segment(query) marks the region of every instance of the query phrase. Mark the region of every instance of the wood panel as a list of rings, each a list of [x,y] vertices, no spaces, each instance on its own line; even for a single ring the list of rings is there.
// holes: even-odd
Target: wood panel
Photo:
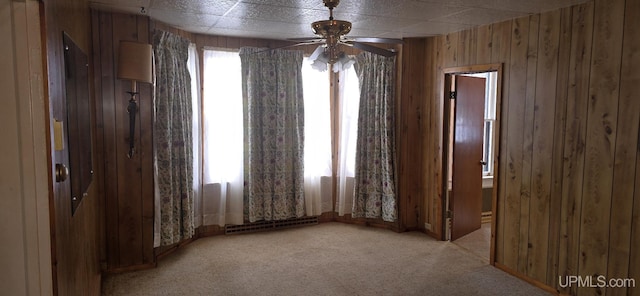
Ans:
[[[586,4],[572,8],[572,21],[571,46],[569,62],[570,69],[569,74],[569,83],[567,96],[565,134],[563,158],[564,158],[562,192],[559,255],[559,262],[558,266],[559,276],[569,276],[578,274],[579,246],[579,234],[580,216],[582,204],[582,185],[584,170],[584,153],[587,113],[590,65],[593,24],[593,1]],[[576,294],[576,287],[571,288],[560,288],[561,292]]]
[[[528,48],[527,52],[528,58],[526,85],[526,90],[524,95],[525,103],[523,144],[522,142],[523,149],[521,186],[520,231],[519,230],[520,239],[517,271],[528,275],[528,260],[530,212],[532,163],[534,108],[536,85],[537,62],[538,50],[538,40],[540,16],[535,14],[530,19],[528,42]],[[507,224],[511,221],[504,221]]]
[[[630,99],[635,98],[636,102],[632,105],[630,112],[634,112],[633,108],[637,108],[637,86],[640,85],[640,58],[640,31],[638,30],[640,18],[640,1],[626,1],[624,33],[621,78],[621,87],[620,92],[621,106]],[[635,170],[635,180],[626,180],[630,183],[633,182],[634,186],[634,196],[626,198],[633,198],[633,210],[631,220],[631,235],[629,248],[630,252],[627,262],[628,266],[628,278],[640,279],[640,263],[640,187],[637,185],[640,184],[640,139],[636,139],[636,143],[630,142],[628,145],[637,147],[635,152],[628,151],[631,154],[636,153]],[[625,253],[621,254],[614,254],[614,260],[624,266],[623,260],[621,260]],[[639,290],[637,281],[635,289],[628,289],[630,294]],[[613,278],[617,275],[618,271],[609,271]],[[627,115],[626,111],[620,114],[622,119]],[[635,109],[636,115],[640,112]],[[630,185],[619,182],[626,186]],[[615,241],[614,246],[619,244]]]
[[[457,56],[458,54],[458,42],[459,32],[455,32],[457,33],[452,33],[444,35],[443,44],[443,68],[453,67],[458,66]]]
[[[430,195],[432,207],[430,210],[430,221],[433,233],[435,233],[437,238],[443,239],[445,235],[442,220],[443,211],[445,204],[444,200],[445,196],[444,192],[446,177],[442,174],[443,168],[443,163],[442,154],[444,147],[442,121],[437,120],[444,117],[444,104],[445,100],[443,91],[444,87],[443,65],[444,59],[444,37],[430,39],[429,43],[432,44],[433,65],[430,72],[432,73],[434,82],[431,89],[430,104],[431,117],[429,116],[432,151],[431,159],[432,165],[432,183],[425,185],[432,189]]]
[[[543,282],[546,281],[549,229],[549,218],[552,163],[549,159],[549,155],[553,152],[553,135],[554,125],[558,60],[558,53],[560,10],[543,14],[540,19],[536,83],[536,92],[534,106],[533,137],[531,175],[531,186],[529,211],[530,221],[534,222],[529,224],[529,234],[527,266],[528,274],[535,279]]]
[[[493,24],[484,25],[477,28],[477,36],[475,48],[476,50],[476,57],[475,62],[478,64],[487,64],[491,62],[492,45],[493,31]]]
[[[116,79],[116,65],[119,43],[122,40],[150,43],[150,22],[147,17],[96,11],[92,13],[94,32],[94,43],[101,45],[95,55],[95,63],[100,65],[96,74],[96,85],[101,86],[95,90],[101,104],[97,108],[101,120],[99,132],[102,140],[105,182],[105,202],[107,246],[106,250],[107,268],[110,271],[133,268],[142,268],[154,266],[155,262],[153,250],[153,221],[154,213],[153,179],[152,116],[153,108],[150,84],[138,83],[138,89],[140,93],[137,97],[139,105],[134,136],[134,140],[136,151],[132,158],[127,158],[129,135],[129,118],[126,110],[129,98],[128,94],[130,82]]]
[[[398,191],[400,197],[399,212],[402,222],[407,229],[414,229],[423,228],[424,218],[421,214],[422,203],[424,199],[422,194],[423,190],[422,173],[421,166],[411,165],[417,163],[423,163],[423,141],[416,141],[415,135],[422,135],[424,128],[423,117],[425,89],[424,84],[403,84],[401,88],[401,95],[399,113],[399,141],[397,150],[399,159],[398,174],[404,178],[399,178]],[[413,77],[425,81],[425,39],[406,39],[403,48],[402,77]],[[412,80],[402,80],[410,83]]]
[[[563,276],[603,275],[609,278],[632,278],[640,275],[636,262],[640,256],[640,213],[638,161],[640,114],[638,102],[631,102],[633,85],[640,83],[638,75],[639,37],[637,32],[639,8],[637,1],[612,1],[596,0],[571,7],[479,27],[475,29],[427,39],[427,44],[434,44],[434,48],[427,47],[427,55],[436,58],[428,61],[426,78],[433,80],[427,91],[429,127],[423,135],[433,143],[443,139],[433,131],[441,130],[445,117],[436,104],[442,96],[442,68],[474,61],[504,64],[502,115],[500,146],[499,171],[503,173],[498,181],[496,244],[495,248],[497,264],[533,281],[542,283],[563,293],[578,294],[606,293],[612,295],[636,293],[629,289],[580,289],[575,286],[561,288],[558,281]],[[434,178],[425,177],[426,198],[442,193],[442,183]],[[442,154],[435,145],[425,150],[426,158],[438,163]],[[436,203],[427,199],[425,205],[429,215],[428,221],[436,221]],[[435,171],[431,161],[422,165],[429,175]],[[474,38],[476,46],[468,46],[466,41]]]
[[[100,290],[100,256],[103,245],[100,233],[101,226],[99,202],[102,198],[99,189],[104,176],[99,172],[94,172],[93,181],[75,213],[71,212],[70,192],[63,183],[53,183],[50,209],[52,238],[53,284],[53,294],[66,295],[98,295]],[[62,32],[66,32],[87,56],[91,60],[92,54],[90,16],[87,2],[70,0],[54,1],[44,0],[43,5],[46,34],[45,43],[47,64],[46,91],[48,98],[50,119],[66,119],[65,93]],[[52,144],[51,163],[68,163],[64,151],[54,151]],[[93,153],[93,164],[101,160],[100,155]],[[95,96],[89,95],[90,105],[95,106]],[[95,134],[91,140],[95,146]],[[95,120],[91,125],[95,131]],[[94,89],[91,82],[88,89]],[[94,69],[90,62],[90,72]],[[53,125],[50,121],[49,126]]]
[[[471,65],[475,63],[475,57],[476,59],[475,51],[472,49],[476,47],[477,29],[472,29],[459,32],[458,45],[457,43],[458,55],[457,66],[462,66]]]
[[[496,115],[500,114],[500,122],[496,122],[494,140],[497,147],[499,147],[499,151],[506,151],[505,140],[508,131],[505,127],[509,127],[509,116],[505,113],[509,111],[510,101],[509,89],[510,73],[510,68],[508,64],[510,56],[512,21],[507,21],[498,23],[492,25],[491,46],[491,62],[497,64],[504,64],[499,84],[501,88],[497,90],[497,95],[501,97],[501,105],[496,105]],[[503,233],[504,224],[498,221],[504,221],[505,209],[505,201],[504,197],[505,187],[500,185],[505,183],[500,181],[506,179],[506,174],[502,174],[498,176],[499,180],[494,180],[494,187],[492,193],[492,199],[496,204],[491,206],[498,212],[491,215],[499,223],[492,223],[492,234]],[[494,259],[497,257],[495,251],[496,247],[499,251],[502,245],[504,249],[504,236],[499,234],[495,241],[492,255]],[[502,156],[494,154],[494,165],[500,173],[506,171],[505,166],[501,160]],[[497,254],[502,257],[502,251]]]
[[[523,152],[522,147],[524,128],[524,118],[525,106],[524,102],[518,94],[526,94],[527,58],[528,50],[529,16],[514,20],[512,25],[511,52],[509,64],[510,76],[509,93],[514,94],[513,98],[509,103],[506,121],[510,124],[504,126],[503,130],[508,140],[508,144],[503,152],[506,170],[501,172],[505,177],[504,190],[505,194],[503,198],[504,202],[502,218],[505,223],[500,236],[501,240],[496,247],[498,252],[501,256],[496,259],[508,266],[517,266],[518,260],[520,221],[520,198],[522,163]],[[511,247],[505,249],[505,245]]]
[[[424,195],[423,194],[424,202],[422,210],[425,222],[430,224],[430,228],[426,230],[431,233],[435,233],[438,229],[438,225],[434,225],[434,214],[428,209],[433,209],[436,196],[436,188],[433,186],[434,180],[438,174],[439,169],[434,162],[435,158],[427,156],[434,155],[434,150],[437,150],[437,145],[434,144],[429,137],[422,137],[423,152],[423,168],[425,168],[421,181],[423,185]],[[424,133],[431,134],[438,131],[433,130],[435,127],[428,116],[435,107],[435,99],[430,91],[434,88],[434,77],[436,74],[433,67],[436,63],[435,48],[435,41],[426,39],[423,53],[425,56],[425,76],[424,80],[425,84],[424,94],[425,98],[422,123],[424,128]]]
[[[590,98],[587,117],[586,149],[580,234],[580,255],[579,274],[599,276],[606,276],[607,272],[609,241],[609,228],[611,212],[616,135],[617,131],[619,88],[621,60],[624,5],[624,1],[598,1],[595,4],[593,43],[599,45],[593,47],[591,65],[589,94]],[[577,294],[604,293],[602,288],[579,290]]]
[[[632,250],[638,251],[638,245],[632,246],[633,228],[632,229],[634,203],[640,203],[637,198],[640,188],[636,187],[636,183],[638,153],[640,149],[639,133],[640,115],[640,102],[637,95],[637,88],[640,83],[640,35],[637,30],[640,26],[640,1],[626,1],[626,5],[622,49],[622,53],[619,103],[614,161],[613,190],[611,194],[611,210],[610,210],[608,263],[607,278],[616,279],[634,278],[638,279],[637,274],[631,276],[630,269],[636,268],[638,260],[633,258],[631,254]],[[625,287],[621,288],[607,288],[606,295],[626,295],[638,290]],[[634,202],[634,190],[636,197]],[[639,219],[636,214],[635,220]]]
[[[562,196],[563,172],[564,164],[563,153],[566,121],[567,105],[567,96],[569,85],[569,65],[571,45],[571,33],[572,25],[571,8],[565,8],[561,10],[560,20],[559,39],[557,63],[557,78],[555,98],[555,112],[552,157],[552,164],[550,180],[551,184],[550,192],[549,211],[549,229],[547,269],[547,277],[546,282],[553,287],[557,286],[558,279],[559,249]]]

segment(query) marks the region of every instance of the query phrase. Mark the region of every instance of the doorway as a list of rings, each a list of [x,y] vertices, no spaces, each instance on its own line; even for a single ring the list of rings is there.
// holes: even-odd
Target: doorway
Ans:
[[[444,136],[443,163],[445,198],[443,205],[443,221],[445,238],[485,259],[490,263],[494,263],[494,243],[496,223],[496,206],[498,178],[497,159],[499,143],[499,120],[501,64],[452,68],[444,70]]]

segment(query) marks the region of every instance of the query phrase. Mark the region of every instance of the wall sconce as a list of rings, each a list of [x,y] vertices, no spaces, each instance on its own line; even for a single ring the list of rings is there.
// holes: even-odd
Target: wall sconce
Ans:
[[[129,151],[127,155],[130,159],[135,152],[134,143],[134,139],[136,115],[138,111],[138,106],[135,97],[138,94],[137,89],[137,82],[152,83],[152,46],[149,44],[127,41],[121,41],[119,45],[117,79],[131,80],[131,90],[127,92],[130,96],[129,104],[127,108],[129,115],[130,126],[129,131]]]

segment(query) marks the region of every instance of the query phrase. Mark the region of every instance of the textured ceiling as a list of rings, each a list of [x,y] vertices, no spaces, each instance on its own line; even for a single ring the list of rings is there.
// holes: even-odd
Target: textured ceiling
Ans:
[[[189,32],[216,35],[278,39],[305,37],[313,37],[310,22],[328,19],[330,13],[321,0],[89,0],[91,7],[98,9],[149,15],[153,19],[169,24]],[[434,36],[462,30],[480,25],[493,23],[526,15],[582,3],[589,0],[342,0],[334,11],[335,18],[352,22],[354,27],[348,36],[401,38]]]

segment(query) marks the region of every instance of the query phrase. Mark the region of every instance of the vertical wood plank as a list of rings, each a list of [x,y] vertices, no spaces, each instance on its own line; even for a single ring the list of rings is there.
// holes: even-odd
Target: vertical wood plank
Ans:
[[[578,275],[580,215],[582,206],[582,185],[584,170],[584,152],[586,128],[590,67],[593,25],[593,1],[573,8],[572,19],[571,54],[569,60],[570,68],[567,98],[564,149],[563,156],[564,160],[561,211],[561,232],[559,244],[559,261],[558,272],[560,276]],[[566,287],[559,290],[563,292],[576,294],[576,286],[571,289]]]
[[[444,35],[443,46],[444,46],[443,51],[444,52],[443,59],[443,68],[450,67],[454,67],[458,65],[458,55],[457,51],[458,47],[458,39],[459,33],[452,33]]]
[[[435,77],[435,65],[434,52],[435,48],[434,43],[435,38],[426,38],[424,51],[421,53],[425,55],[425,89],[424,100],[425,100],[423,113],[424,115],[423,123],[424,128],[422,138],[423,152],[424,150],[422,166],[424,170],[421,181],[423,185],[423,196],[424,204],[422,210],[424,221],[432,226],[429,231],[433,232],[434,230],[432,222],[433,218],[430,214],[430,210],[433,206],[434,186],[431,182],[435,171],[433,166],[432,157],[434,154],[434,144],[432,140],[434,132],[431,121],[435,120],[434,111],[433,107],[435,103],[433,97],[433,92]]]
[[[484,25],[477,28],[476,56],[475,60],[477,64],[487,64],[491,62],[492,43],[493,23],[488,25]]]
[[[422,167],[416,164],[422,164],[423,148],[420,141],[411,141],[422,136],[422,112],[425,93],[423,84],[410,84],[410,79],[403,79],[404,84],[402,88],[399,123],[400,141],[399,151],[400,155],[399,172],[399,190],[401,198],[400,210],[401,220],[407,229],[418,229],[420,217],[421,202],[423,198],[421,193],[422,179]],[[402,64],[403,77],[411,77],[424,81],[425,77],[425,70],[424,53],[425,39],[406,39],[403,48],[403,57]]]
[[[468,64],[471,65],[477,64],[478,33],[478,29],[479,28],[475,27],[471,29],[470,28],[469,45],[469,57]]]
[[[140,148],[139,127],[136,131],[135,138],[136,153],[130,160],[127,156],[129,144],[129,118],[126,110],[129,96],[126,92],[130,87],[128,81],[116,80],[115,85],[115,110],[116,120],[115,124],[116,134],[116,155],[118,171],[117,177],[119,224],[120,265],[129,266],[142,264],[142,242],[143,234],[141,216],[141,186],[142,182],[140,160]],[[120,40],[137,41],[137,19],[135,15],[113,14],[114,61],[118,60],[117,50]],[[138,125],[141,118],[137,117]]]
[[[494,140],[503,154],[507,149],[507,128],[509,125],[509,118],[507,113],[509,109],[510,99],[509,89],[510,77],[510,67],[509,63],[510,59],[512,21],[507,21],[498,23],[492,25],[491,58],[491,63],[500,63],[504,64],[502,69],[501,88],[496,93],[501,96],[501,106],[496,106],[496,113],[499,117],[499,121],[495,131]],[[498,222],[492,223],[492,233],[497,234],[496,242],[497,252],[497,259],[503,260],[504,254],[504,249],[499,248],[504,245],[504,223],[499,221],[504,221],[505,210],[504,187],[500,185],[505,183],[506,174],[499,172],[506,172],[505,167],[506,163],[501,155],[496,155],[494,162],[494,170],[499,174],[494,176],[498,181],[498,188],[493,187],[493,194],[497,203],[496,207],[497,213],[492,216]]]
[[[640,31],[638,30],[640,17],[640,1],[626,1],[624,38],[623,47],[623,63],[620,99],[624,102],[634,97],[637,102],[637,86],[640,85],[640,52]],[[631,232],[630,251],[628,262],[628,277],[636,280],[636,288],[628,290],[630,292],[635,291],[637,294],[640,277],[640,261],[640,139],[636,139],[635,148],[636,159],[633,202],[633,209],[631,225]],[[635,144],[629,143],[632,147]],[[620,106],[624,106],[621,102]]]
[[[458,42],[457,47],[458,57],[457,66],[464,66],[471,65],[471,56],[472,54],[471,49],[472,39],[471,41],[472,35],[472,30],[466,30],[458,32]]]
[[[100,25],[100,48],[100,59],[101,69],[102,91],[99,96],[102,107],[102,113],[103,121],[98,123],[103,127],[104,150],[105,202],[105,226],[107,231],[106,238],[107,248],[106,248],[108,266],[119,266],[120,262],[119,241],[119,229],[118,225],[119,217],[118,208],[117,175],[116,147],[115,112],[115,73],[115,66],[113,62],[114,55],[113,32],[112,33],[113,23],[112,14],[101,12],[99,21]]]
[[[93,43],[93,77],[94,91],[92,95],[93,99],[93,111],[95,126],[93,131],[94,135],[94,145],[93,143],[94,158],[100,160],[93,162],[95,176],[102,176],[95,180],[97,187],[96,189],[98,194],[99,220],[102,221],[99,226],[99,241],[107,245],[106,211],[107,213],[105,195],[106,190],[103,175],[105,168],[104,134],[103,101],[96,98],[100,98],[103,91],[102,80],[102,57],[100,49],[101,43],[100,34],[96,34],[92,39]],[[91,20],[92,32],[100,32],[102,27],[101,24],[101,13],[92,9],[91,16]],[[106,251],[106,246],[100,246],[100,261],[105,262],[107,258]]]
[[[551,186],[549,205],[549,229],[547,269],[547,278],[545,282],[552,287],[556,287],[558,282],[559,245],[560,233],[562,193],[563,175],[563,155],[566,119],[567,95],[569,83],[568,79],[571,44],[571,31],[572,25],[571,8],[565,8],[561,10],[559,29],[559,37],[557,77],[555,100],[555,115],[553,135]]]
[[[502,129],[507,135],[508,141],[503,152],[506,170],[501,172],[505,177],[504,187],[505,191],[504,200],[504,220],[500,222],[504,224],[503,242],[499,249],[503,250],[498,261],[516,271],[518,263],[518,258],[520,223],[520,195],[522,164],[522,149],[524,125],[525,99],[527,80],[527,58],[529,27],[529,16],[513,20],[511,44],[509,90],[511,97],[509,104],[508,115],[509,125]]]
[[[533,139],[534,105],[536,94],[536,87],[538,48],[538,41],[540,21],[540,15],[534,15],[530,18],[527,55],[528,53],[527,77],[527,81],[525,97],[525,105],[523,143],[522,171],[520,195],[521,199],[520,204],[520,223],[518,261],[518,273],[528,274],[529,235],[530,217],[531,183],[533,148]]]
[[[549,231],[549,212],[552,168],[549,158],[553,151],[553,138],[555,107],[555,99],[558,65],[558,50],[560,23],[560,11],[556,10],[551,12],[543,13],[540,18],[539,43],[538,57],[537,61],[536,92],[534,107],[533,145],[531,183],[529,239],[528,270],[528,275],[533,278],[542,282],[546,282]]]
[[[581,226],[580,231],[580,257],[579,274],[599,276],[607,274],[607,255],[609,247],[609,228],[612,198],[613,174],[615,146],[616,141],[619,93],[624,7],[625,0],[618,0],[606,1],[596,0],[593,39],[593,47],[591,67],[589,95],[590,99],[588,110],[586,155]],[[602,288],[578,290],[579,294],[604,293]]]
[[[620,279],[629,278],[629,269],[635,267],[639,261],[629,260],[631,256],[632,226],[634,203],[640,203],[638,199],[634,199],[634,191],[639,191],[636,180],[638,152],[639,148],[640,100],[638,100],[638,85],[640,85],[640,34],[638,28],[640,28],[640,1],[626,1],[621,61],[620,93],[618,105],[618,113],[613,182],[613,190],[611,196],[611,218],[609,226],[609,242],[607,278],[616,278]],[[626,295],[634,290],[626,287],[619,288],[607,288],[606,295]]]
[[[142,236],[142,263],[146,263],[155,262],[153,246],[154,244],[154,189],[153,138],[153,104],[152,85],[143,83],[139,85],[140,96],[139,105],[139,114],[138,137],[140,161],[141,188],[140,203],[141,210],[140,214],[141,218]],[[153,44],[153,38],[148,18],[141,16],[137,16],[137,34],[139,43],[140,42]]]
[[[443,104],[444,98],[444,77],[443,73],[444,63],[444,43],[445,41],[443,36],[439,36],[434,39],[436,51],[434,54],[435,64],[435,76],[434,91],[435,95],[432,99],[434,103],[432,110],[432,115],[435,120],[430,120],[432,127],[434,139],[433,143],[435,150],[432,156],[432,159],[436,173],[433,176],[434,196],[430,196],[433,200],[433,206],[431,210],[431,217],[434,217],[432,228],[436,230],[441,238],[445,237],[443,221],[443,208],[446,188],[442,187],[445,176],[442,175],[443,161],[442,156],[444,147],[443,138],[443,128],[444,108]]]

